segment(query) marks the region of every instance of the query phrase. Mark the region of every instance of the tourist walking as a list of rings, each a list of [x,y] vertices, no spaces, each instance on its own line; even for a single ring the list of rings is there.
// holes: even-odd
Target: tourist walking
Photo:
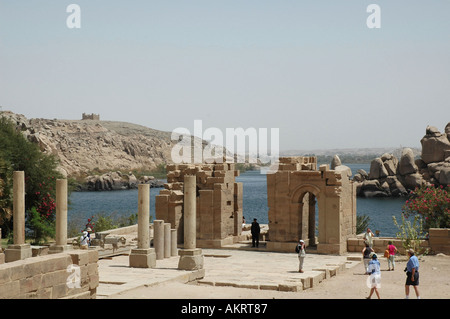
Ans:
[[[365,246],[363,250],[362,251],[363,257],[364,269],[364,273],[366,273],[368,268],[368,265],[371,259],[370,254],[374,252],[374,250],[369,246],[368,242],[365,242]]]
[[[364,238],[365,242],[367,242],[371,248],[372,246],[373,248],[373,239],[374,235],[370,229],[371,228],[367,228],[367,230],[365,234],[364,233]]]
[[[420,299],[420,296],[418,288],[419,284],[419,261],[417,257],[416,258],[415,253],[413,249],[409,249],[408,252],[409,259],[406,266],[405,270],[407,276],[405,286],[405,291],[406,299],[409,299],[410,286],[414,286],[415,293],[418,299]]]
[[[296,247],[296,252],[298,253],[299,265],[299,272],[302,273],[304,272],[303,269],[304,260],[306,255],[305,246],[305,244],[303,240],[299,240],[299,242],[297,246]]]
[[[397,253],[397,249],[395,245],[393,245],[393,241],[391,239],[388,243],[387,249],[389,253],[388,260],[388,271],[390,271],[392,265],[392,270],[394,270],[395,266],[395,254]]]
[[[256,218],[254,218],[254,220],[251,225],[252,244],[252,247],[258,247],[259,245],[260,227],[259,223],[258,223]]]
[[[380,299],[380,295],[378,289],[380,286],[381,279],[380,264],[375,253],[371,253],[370,256],[371,256],[371,260],[370,260],[368,265],[367,272],[370,276],[367,281],[368,285],[371,289],[370,288],[370,293],[367,299],[371,298],[374,292],[375,292],[378,298],[379,299]]]

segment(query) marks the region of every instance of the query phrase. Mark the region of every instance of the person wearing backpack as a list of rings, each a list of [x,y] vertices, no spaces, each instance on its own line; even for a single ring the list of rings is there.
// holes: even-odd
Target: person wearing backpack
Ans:
[[[90,239],[87,231],[84,231],[83,234],[84,235],[80,237],[80,248],[83,249],[88,249],[90,243]]]
[[[299,242],[295,250],[298,255],[299,263],[299,272],[301,273],[305,272],[303,270],[304,257],[305,259],[306,253],[305,248],[305,244],[303,240],[299,240]]]

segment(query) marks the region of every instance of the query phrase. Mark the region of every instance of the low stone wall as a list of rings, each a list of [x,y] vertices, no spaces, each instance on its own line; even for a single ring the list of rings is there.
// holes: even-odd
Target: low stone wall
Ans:
[[[397,247],[399,253],[403,255],[406,254],[405,250],[402,245],[402,241],[396,238],[382,237],[375,237],[373,240],[373,247],[374,251],[380,256],[377,257],[383,257],[384,252],[390,240],[392,240],[394,245]],[[347,248],[348,252],[361,252],[365,246],[363,237],[359,238],[351,238],[347,240]],[[421,241],[425,244],[426,241]]]
[[[98,262],[98,252],[94,249],[90,250],[76,250],[60,253],[34,257],[3,264],[0,265],[0,299],[96,299],[96,290],[99,283]],[[71,278],[80,279],[77,281],[70,281]]]
[[[450,228],[430,228],[429,231],[429,244],[431,248],[431,250],[435,253],[439,253],[450,254]]]
[[[421,247],[428,248],[430,254],[435,254],[439,253],[450,254],[450,228],[429,228],[429,240],[421,240]],[[395,238],[381,237],[375,237],[373,241],[374,244],[372,248],[379,254],[383,254],[387,246],[389,241],[392,240],[394,245],[396,246],[400,254],[406,255],[405,249],[402,247],[402,243],[400,239]],[[348,252],[361,252],[364,247],[364,240],[361,235],[356,238],[351,238],[347,240],[347,248]]]

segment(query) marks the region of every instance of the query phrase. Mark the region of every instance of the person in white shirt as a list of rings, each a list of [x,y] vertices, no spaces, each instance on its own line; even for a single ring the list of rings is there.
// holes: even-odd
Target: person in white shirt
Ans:
[[[378,288],[380,287],[381,275],[380,268],[380,264],[375,253],[371,253],[371,260],[368,265],[367,272],[370,276],[367,281],[368,286],[371,288],[370,293],[367,299],[370,299],[373,293],[374,292],[375,292],[379,300],[380,298],[380,294],[379,296]]]
[[[90,241],[87,231],[84,231],[82,236],[80,238],[80,248],[83,249],[88,249],[88,248]]]
[[[299,265],[299,272],[301,273],[305,272],[303,270],[303,265],[306,254],[305,248],[305,244],[303,240],[299,240],[299,243],[296,248],[296,252],[298,253]]]

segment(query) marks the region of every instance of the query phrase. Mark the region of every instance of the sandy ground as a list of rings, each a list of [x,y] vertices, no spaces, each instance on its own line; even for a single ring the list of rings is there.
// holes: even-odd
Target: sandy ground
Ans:
[[[117,299],[237,299],[365,299],[369,294],[370,290],[366,283],[368,276],[364,274],[363,264],[361,263],[351,268],[347,269],[335,276],[325,280],[316,287],[297,292],[283,292],[266,290],[200,285],[196,283],[183,284],[174,282],[161,284],[151,287],[140,287],[113,297]],[[420,258],[420,280],[419,291],[422,299],[450,299],[450,256],[440,254],[435,256],[425,256]],[[385,258],[380,259],[382,271],[379,291],[381,299],[405,299],[405,283],[406,275],[404,271],[406,264],[406,257],[398,257],[395,271],[388,271],[387,262]],[[411,286],[410,299],[416,299],[414,290]],[[376,298],[375,294],[372,298]]]

